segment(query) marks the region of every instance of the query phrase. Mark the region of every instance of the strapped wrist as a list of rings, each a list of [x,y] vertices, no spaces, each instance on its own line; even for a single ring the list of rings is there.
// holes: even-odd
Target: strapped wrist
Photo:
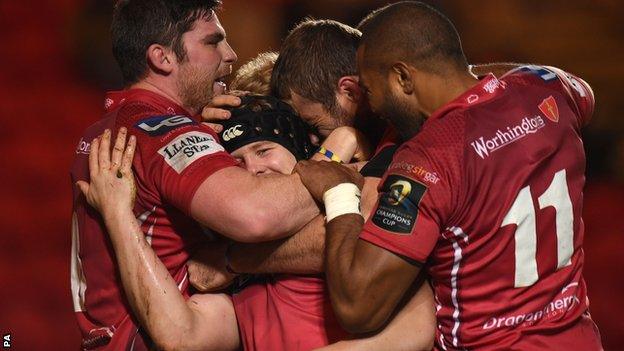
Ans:
[[[354,183],[342,183],[326,191],[323,195],[323,200],[325,205],[326,215],[326,223],[337,217],[346,214],[352,214],[350,213],[361,215],[360,203],[361,195],[360,189]]]

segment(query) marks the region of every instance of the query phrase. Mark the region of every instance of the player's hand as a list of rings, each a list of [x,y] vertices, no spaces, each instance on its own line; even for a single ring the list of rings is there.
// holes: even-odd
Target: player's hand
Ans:
[[[328,190],[342,183],[352,183],[362,189],[364,182],[364,178],[358,173],[352,169],[336,162],[322,161],[308,161],[304,160],[298,162],[293,171],[293,173],[299,174],[303,183],[315,200],[322,203],[323,194]]]
[[[227,248],[228,242],[225,241],[221,242],[210,242],[201,247],[191,258],[187,263],[190,283],[194,287],[201,292],[212,292],[223,289],[231,284],[236,275],[229,273],[226,268],[225,256],[225,252]]]
[[[90,182],[78,181],[77,185],[86,198],[88,203],[104,215],[117,211],[132,211],[134,204],[136,193],[134,177],[131,167],[136,145],[136,138],[131,136],[126,146],[127,130],[122,127],[118,132],[111,155],[111,131],[107,129],[102,135],[92,141],[89,159]]]
[[[226,120],[231,117],[231,112],[223,108],[228,107],[238,107],[241,103],[240,97],[227,94],[214,96],[211,103],[203,108],[201,115],[205,125],[206,125],[212,129],[217,133],[221,132],[223,128],[221,125],[215,122]]]

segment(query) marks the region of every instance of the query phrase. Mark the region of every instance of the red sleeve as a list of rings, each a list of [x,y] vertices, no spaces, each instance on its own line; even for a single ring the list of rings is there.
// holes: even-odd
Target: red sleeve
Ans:
[[[137,149],[133,164],[137,177],[138,189],[160,198],[164,203],[168,203],[188,214],[190,210],[190,203],[196,191],[203,181],[217,171],[237,164],[236,160],[229,155],[219,143],[218,138],[211,129],[197,122],[190,117],[179,115],[156,115],[152,112],[142,112],[136,113],[136,107],[131,106],[122,108],[117,117],[117,127],[124,126],[137,138]]]
[[[364,226],[360,238],[394,253],[418,262],[424,263],[436,244],[441,232],[451,213],[452,204],[451,187],[452,172],[447,172],[448,167],[443,166],[444,160],[437,157],[433,157],[422,143],[409,142],[405,144],[398,150],[379,187],[379,200],[371,216]]]

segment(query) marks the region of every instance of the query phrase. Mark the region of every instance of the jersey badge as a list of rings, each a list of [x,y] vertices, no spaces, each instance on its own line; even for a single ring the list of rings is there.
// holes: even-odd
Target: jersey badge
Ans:
[[[559,118],[559,115],[558,106],[554,97],[552,95],[542,101],[538,106],[541,112],[549,119],[554,122],[558,122]]]
[[[224,151],[224,149],[213,136],[207,133],[196,131],[192,131],[180,135],[161,148],[158,152],[164,159],[166,163],[171,166],[179,175],[189,166],[194,162],[204,156],[212,154],[217,152]]]
[[[164,116],[159,116],[153,117],[139,121],[135,126],[138,129],[152,136],[159,136],[167,133],[182,126],[186,125],[197,124],[194,120],[187,116],[179,115],[166,115]]]
[[[426,185],[406,177],[397,175],[389,175],[383,184],[381,189],[379,201],[372,218],[372,222],[379,227],[391,233],[402,235],[409,235],[412,231],[418,215],[418,206],[427,189]]]

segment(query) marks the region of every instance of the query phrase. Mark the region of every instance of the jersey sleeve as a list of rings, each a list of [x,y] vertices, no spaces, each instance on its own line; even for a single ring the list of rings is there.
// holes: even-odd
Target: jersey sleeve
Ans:
[[[411,262],[424,263],[439,239],[443,226],[447,221],[451,213],[451,172],[447,172],[443,160],[439,159],[427,152],[424,145],[416,143],[409,143],[402,146],[397,152],[381,182],[378,191],[378,201],[370,217],[364,226],[360,238],[396,254]]]
[[[577,120],[577,125],[579,129],[588,124],[591,119],[594,110],[595,102],[593,91],[591,87],[584,80],[558,68],[549,66],[542,66],[531,65],[520,67],[508,73],[508,74],[520,71],[527,72],[536,77],[545,86],[551,89],[559,91],[565,96],[575,113]]]
[[[138,186],[143,186],[145,191],[156,197],[160,197],[163,202],[171,204],[188,215],[190,211],[190,203],[196,191],[203,181],[219,170],[228,167],[237,165],[236,160],[228,154],[220,144],[217,136],[212,130],[188,116],[180,115],[156,115],[152,112],[138,113],[132,111],[133,106],[129,105],[119,112],[116,123],[118,128],[124,125],[137,139],[137,149],[133,163],[134,169],[137,174]]]

